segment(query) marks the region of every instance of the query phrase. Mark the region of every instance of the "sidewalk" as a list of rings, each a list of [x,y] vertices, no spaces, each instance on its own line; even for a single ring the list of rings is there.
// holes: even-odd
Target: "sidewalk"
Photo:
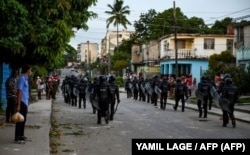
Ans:
[[[49,155],[50,153],[50,143],[49,139],[50,127],[51,103],[51,100],[47,100],[43,99],[31,104],[30,103],[28,110],[26,126],[25,131],[25,136],[30,140],[25,143],[27,144],[15,144],[14,142],[15,124],[8,124],[4,123],[5,121],[5,117],[0,119],[0,131],[1,135],[0,142],[0,154],[3,155]]]

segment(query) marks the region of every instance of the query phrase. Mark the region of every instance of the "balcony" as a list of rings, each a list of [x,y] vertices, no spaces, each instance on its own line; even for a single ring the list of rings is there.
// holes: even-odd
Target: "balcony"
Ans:
[[[177,53],[178,57],[178,59],[185,59],[196,58],[196,49],[178,49]],[[169,49],[165,51],[164,54],[163,58],[174,59],[175,59],[175,50],[173,49]]]
[[[236,53],[236,57],[237,61],[243,61],[250,60],[250,47],[249,47],[244,46],[240,47]]]

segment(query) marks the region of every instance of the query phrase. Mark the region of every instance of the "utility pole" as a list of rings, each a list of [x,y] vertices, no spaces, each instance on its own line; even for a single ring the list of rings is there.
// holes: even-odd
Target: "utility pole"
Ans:
[[[176,13],[175,4],[175,0],[173,3],[174,18],[174,33],[175,47],[175,79],[178,78],[178,56],[177,41],[177,24]]]
[[[90,67],[91,63],[90,65],[91,56],[90,58],[89,44],[89,41],[87,41],[88,55],[88,67],[89,73],[88,74],[91,78],[91,71]]]
[[[110,73],[110,67],[111,63],[110,56],[110,44],[111,46],[110,39],[110,35],[109,37],[109,46],[108,59],[108,76]]]

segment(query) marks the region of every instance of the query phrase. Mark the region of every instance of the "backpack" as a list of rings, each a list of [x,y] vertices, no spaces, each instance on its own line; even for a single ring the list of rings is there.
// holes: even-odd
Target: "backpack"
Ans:
[[[86,90],[86,84],[85,83],[81,83],[79,86],[79,92],[82,94],[84,94]]]
[[[184,95],[185,93],[185,86],[182,84],[176,84],[176,91],[177,95]]]
[[[238,89],[235,85],[231,84],[230,85],[226,84],[225,84],[223,88],[223,91],[222,96],[230,101],[230,103],[234,103],[237,102],[238,98]]]

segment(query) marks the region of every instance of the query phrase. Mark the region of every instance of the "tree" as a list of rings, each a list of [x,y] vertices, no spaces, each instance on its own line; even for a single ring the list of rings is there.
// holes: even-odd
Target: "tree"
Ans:
[[[119,45],[118,42],[118,26],[121,25],[126,29],[127,29],[127,24],[131,25],[131,24],[125,16],[130,14],[129,6],[123,6],[124,2],[123,0],[115,0],[113,4],[113,6],[109,4],[107,5],[110,10],[112,11],[106,11],[104,12],[108,14],[109,15],[111,16],[106,20],[107,26],[108,29],[110,25],[110,24],[114,23],[112,24],[117,27],[117,46]]]
[[[54,68],[58,65],[60,65],[65,52],[76,52],[74,48],[68,44],[70,40],[70,38],[74,36],[74,29],[81,29],[88,30],[87,21],[98,16],[93,12],[87,10],[91,5],[95,5],[97,0],[74,0],[70,1],[64,0],[49,0],[39,1],[35,0],[25,1],[13,0],[7,1],[5,0],[0,2],[0,8],[2,12],[0,16],[2,23],[0,27],[0,62],[4,62],[9,63],[13,66],[19,66],[26,63],[37,65],[42,65],[48,68]]]
[[[220,21],[216,20],[215,24],[211,27],[210,33],[215,34],[227,34],[227,27],[232,24],[234,23],[232,18],[227,17],[225,18],[224,19]]]
[[[138,42],[142,42],[147,41],[150,39],[149,36],[149,26],[154,19],[157,14],[157,13],[154,9],[150,9],[147,13],[143,13],[140,15],[140,19],[139,20],[134,22],[135,32],[136,32],[135,35],[137,36],[138,40],[142,40]]]

